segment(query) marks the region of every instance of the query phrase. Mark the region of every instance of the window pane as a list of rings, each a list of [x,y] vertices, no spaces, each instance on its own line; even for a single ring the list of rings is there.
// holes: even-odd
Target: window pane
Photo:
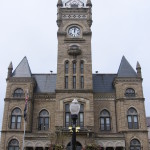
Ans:
[[[137,129],[138,129],[138,123],[136,123],[138,122],[134,123],[134,128]]]
[[[106,124],[110,124],[110,118],[106,118]]]
[[[132,122],[131,116],[128,116],[128,122]]]
[[[45,124],[49,124],[49,118],[45,118]]]
[[[137,117],[138,116],[134,116],[134,122],[138,122]]]
[[[104,124],[104,118],[101,118],[101,124]]]
[[[66,112],[70,112],[69,105],[70,104],[66,104],[65,106],[65,110]]]
[[[65,74],[68,74],[69,63],[67,62],[66,61],[65,68]]]
[[[9,149],[10,150],[14,150],[14,148],[10,146]]]
[[[66,122],[69,122],[69,113],[66,113]]]
[[[130,130],[131,129],[134,127],[132,127],[132,123],[128,122],[128,126]]]
[[[101,130],[104,131],[104,125],[101,124]]]
[[[21,127],[21,123],[17,123],[16,126],[17,129],[20,129]]]
[[[83,113],[80,113],[80,122],[83,122]]]
[[[65,76],[65,88],[68,89],[68,76]]]
[[[16,117],[14,116],[12,116],[12,122],[16,122]]]
[[[17,122],[21,122],[21,116],[18,116],[17,121]]]
[[[110,129],[110,125],[106,125],[106,130],[109,131]]]
[[[11,129],[15,129],[16,127],[15,128],[15,123],[11,123]]]
[[[76,76],[73,76],[73,87],[75,90],[76,86]]]
[[[80,106],[80,112],[83,112],[84,110],[84,105],[82,103]]]

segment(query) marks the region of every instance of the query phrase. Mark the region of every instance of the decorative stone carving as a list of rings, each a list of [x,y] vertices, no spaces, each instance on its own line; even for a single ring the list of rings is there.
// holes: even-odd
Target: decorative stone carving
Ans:
[[[75,45],[73,45],[69,47],[68,53],[69,55],[73,55],[76,56],[81,54],[81,48],[80,50],[79,46]]]

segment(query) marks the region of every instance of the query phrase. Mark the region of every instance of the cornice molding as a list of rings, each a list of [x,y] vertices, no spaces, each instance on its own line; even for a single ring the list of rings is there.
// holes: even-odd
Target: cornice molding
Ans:
[[[11,77],[11,79],[10,77],[8,81],[11,82],[31,82],[36,83],[35,79],[32,77]]]
[[[56,97],[56,94],[54,93],[50,94],[46,94],[42,93],[43,94],[34,94],[34,99],[39,99],[43,98],[47,100],[55,101]]]
[[[134,101],[132,100],[145,101],[145,98],[136,98],[130,97],[132,98],[116,98],[116,101],[122,101],[127,100],[128,101],[129,100]]]
[[[93,93],[93,90],[89,89],[85,90],[67,90],[69,89],[65,90],[61,90],[57,89],[56,92],[57,93]]]
[[[116,84],[118,82],[142,82],[143,79],[141,78],[136,77],[138,78],[131,78],[133,77],[129,78],[131,77],[127,78],[121,77],[123,78],[119,77],[116,77],[114,80],[114,84]]]

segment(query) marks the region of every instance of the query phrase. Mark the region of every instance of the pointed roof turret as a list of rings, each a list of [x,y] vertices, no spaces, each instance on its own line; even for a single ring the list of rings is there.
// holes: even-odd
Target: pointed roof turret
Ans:
[[[28,61],[26,57],[25,56],[14,71],[13,73],[13,77],[31,77],[31,71],[29,66]]]
[[[63,5],[62,0],[58,0],[57,7],[62,7]]]
[[[12,76],[12,72],[13,68],[12,62],[11,61],[8,67],[8,69],[7,78],[8,78]]]
[[[142,77],[141,68],[140,64],[137,60],[136,71],[137,69],[137,75],[138,77]]]
[[[118,70],[118,77],[137,77],[137,75],[135,71],[123,55],[120,65],[120,66]]]
[[[91,0],[87,0],[86,6],[92,7],[92,5]]]
[[[11,61],[8,68],[9,69],[13,69],[13,66]]]

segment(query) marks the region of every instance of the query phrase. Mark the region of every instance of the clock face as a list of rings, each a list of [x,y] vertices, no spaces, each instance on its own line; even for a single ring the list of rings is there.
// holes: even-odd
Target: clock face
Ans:
[[[80,29],[78,27],[74,26],[70,28],[69,27],[68,34],[73,37],[78,37],[80,34]]]

